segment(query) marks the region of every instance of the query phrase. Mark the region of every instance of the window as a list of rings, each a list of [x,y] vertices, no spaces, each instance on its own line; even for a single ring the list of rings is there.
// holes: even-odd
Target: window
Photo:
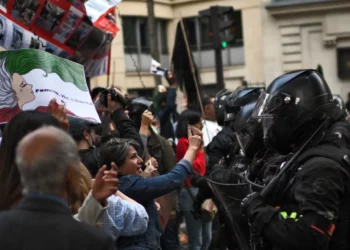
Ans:
[[[127,17],[125,18],[123,18],[123,35],[125,48],[125,52],[133,53],[137,53],[137,41],[135,33],[136,31],[136,19]]]
[[[338,48],[337,51],[338,70],[338,77],[341,79],[350,79],[350,48]]]
[[[185,28],[188,38],[189,44],[194,55],[194,58],[198,67],[203,68],[210,68],[215,67],[215,56],[213,48],[213,38],[211,32],[211,26],[209,20],[207,19],[196,17],[189,18],[184,18],[184,24]],[[223,58],[223,62],[224,66],[236,65],[244,63],[244,52],[243,45],[244,41],[243,36],[242,20],[241,11],[235,11],[235,24],[232,30],[235,37],[235,39],[229,44],[228,48],[222,51]]]
[[[143,72],[149,72],[151,57],[150,41],[149,36],[148,21],[147,17],[133,17],[127,16],[122,18],[123,31],[124,41],[124,52],[126,55],[126,70],[130,72],[134,72],[139,70]],[[166,67],[169,63],[167,33],[167,27],[168,23],[167,20],[158,19],[156,28],[158,44],[158,49],[160,56],[160,62]]]

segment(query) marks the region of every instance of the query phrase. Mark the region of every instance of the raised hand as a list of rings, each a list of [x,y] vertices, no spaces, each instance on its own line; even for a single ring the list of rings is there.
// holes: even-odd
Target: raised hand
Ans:
[[[107,168],[105,164],[102,168],[100,168],[96,176],[92,189],[92,194],[94,198],[98,201],[103,204],[106,204],[106,199],[117,192],[118,188],[118,180],[117,175],[116,166],[113,162],[112,165],[112,169],[110,170],[106,170]]]
[[[188,137],[189,145],[189,149],[197,151],[200,149],[201,149],[202,145],[202,137],[198,135],[193,135],[192,132],[191,127],[188,127]]]
[[[54,97],[50,102],[48,106],[48,113],[49,113],[58,120],[62,129],[66,131],[69,131],[69,122],[67,114],[67,111],[64,105],[59,105],[58,106],[57,101]]]
[[[147,110],[142,114],[142,119],[141,126],[143,126],[148,128],[152,124],[154,117],[152,113],[153,112],[151,112]]]

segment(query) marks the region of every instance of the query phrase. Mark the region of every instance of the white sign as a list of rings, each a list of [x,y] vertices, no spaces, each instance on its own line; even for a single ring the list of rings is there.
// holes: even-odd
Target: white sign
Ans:
[[[164,76],[165,74],[165,69],[161,67],[161,64],[152,58],[150,72],[157,75]]]
[[[64,105],[69,115],[85,119],[95,123],[101,123],[93,103],[86,83],[83,66],[73,62],[39,50],[27,50],[16,50],[0,52],[0,73],[1,77],[0,86],[0,123],[6,123],[15,115],[23,110],[35,110],[43,112],[47,112],[49,103],[51,99],[55,98],[58,105]]]

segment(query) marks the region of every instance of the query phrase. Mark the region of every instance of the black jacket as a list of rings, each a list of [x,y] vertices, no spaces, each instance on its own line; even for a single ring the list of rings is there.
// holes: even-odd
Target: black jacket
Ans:
[[[14,249],[19,250],[35,249],[36,250],[92,250],[110,250],[115,249],[113,245],[113,240],[98,229],[84,224],[77,221],[73,218],[68,208],[57,201],[38,198],[27,198],[21,202],[17,208],[13,210],[0,213],[0,243],[1,249],[8,250]]]
[[[345,250],[349,249],[348,239],[349,235],[349,214],[350,198],[349,194],[350,182],[349,172],[350,168],[350,164],[345,159],[350,156],[350,151],[346,148],[335,145],[329,143],[325,143],[311,148],[299,156],[294,163],[293,171],[288,173],[285,179],[281,179],[278,186],[274,189],[274,193],[270,197],[269,206],[261,208],[256,217],[255,222],[258,230],[268,241],[272,245],[269,249],[328,250]]]
[[[167,140],[161,136],[158,135],[151,130],[151,134],[148,138],[147,143],[147,148],[150,155],[156,159],[159,165],[159,166],[158,170],[161,175],[166,174],[172,170],[175,166],[177,162],[176,161],[175,153]]]
[[[226,127],[224,127],[213,139],[211,143],[207,146],[206,151],[207,154],[209,159],[208,162],[206,173],[206,175],[210,174],[213,169],[213,168],[222,158],[227,156],[230,152],[231,149],[232,151],[237,144],[236,142],[236,138],[234,133],[230,128]]]
[[[139,132],[134,121],[127,117],[123,109],[117,109],[119,110],[115,110],[111,115],[111,118],[115,124],[117,129],[120,134],[120,137],[123,138],[127,139],[131,139],[135,141],[139,144],[139,148],[136,149],[139,156],[143,158],[144,156],[144,148],[142,140],[139,134]]]

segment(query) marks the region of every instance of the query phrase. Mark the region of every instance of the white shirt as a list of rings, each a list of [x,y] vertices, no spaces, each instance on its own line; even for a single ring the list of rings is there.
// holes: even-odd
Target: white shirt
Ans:
[[[207,120],[203,120],[203,127],[202,131],[203,135],[204,147],[206,147],[212,140],[222,129],[221,125],[220,127],[216,122],[214,122]]]

